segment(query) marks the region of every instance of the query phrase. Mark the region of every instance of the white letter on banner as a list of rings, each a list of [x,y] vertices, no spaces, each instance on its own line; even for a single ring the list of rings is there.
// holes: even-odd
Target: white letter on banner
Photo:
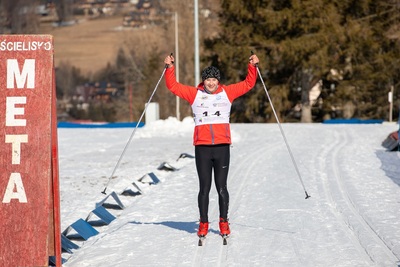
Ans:
[[[7,88],[15,88],[14,81],[16,81],[17,87],[18,88],[24,88],[25,84],[27,84],[27,88],[32,90],[35,86],[35,59],[25,59],[25,61],[22,69],[22,73],[21,73],[19,68],[18,61],[15,59],[8,59],[7,62]]]
[[[24,119],[17,119],[16,120],[15,115],[24,115],[24,110],[23,106],[22,108],[15,107],[16,104],[26,104],[26,97],[6,97],[6,126],[26,126],[26,120]]]
[[[12,143],[12,164],[20,164],[21,154],[21,143],[27,143],[28,141],[28,135],[24,134],[26,135],[6,135],[5,138],[5,143]]]
[[[22,181],[20,173],[11,173],[2,203],[10,203],[11,199],[18,199],[20,203],[27,203],[27,199],[24,187]],[[15,187],[16,191],[13,191]]]

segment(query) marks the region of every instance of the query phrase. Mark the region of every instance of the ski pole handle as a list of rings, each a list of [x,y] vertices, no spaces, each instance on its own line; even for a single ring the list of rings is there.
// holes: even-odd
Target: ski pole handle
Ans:
[[[251,55],[254,55],[254,53],[251,49]],[[258,63],[255,64],[258,69]]]
[[[170,66],[167,64],[165,64],[165,68],[168,68]],[[171,53],[170,56],[171,58],[173,55],[173,53]],[[174,63],[174,61],[171,62]]]

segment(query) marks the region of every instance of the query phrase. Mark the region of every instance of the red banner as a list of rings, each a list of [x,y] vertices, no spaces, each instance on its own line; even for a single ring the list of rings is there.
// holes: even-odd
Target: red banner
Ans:
[[[53,81],[54,77],[53,58],[54,53],[52,36],[44,35],[3,35],[0,40],[0,237],[0,266],[48,266],[49,252],[49,241],[54,240],[54,236],[49,236],[54,228],[52,216],[53,205],[52,170],[52,129]]]

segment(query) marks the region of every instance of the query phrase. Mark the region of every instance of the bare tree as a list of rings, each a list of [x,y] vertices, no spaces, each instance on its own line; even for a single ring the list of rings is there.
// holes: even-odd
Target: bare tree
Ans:
[[[39,28],[39,19],[36,13],[37,8],[39,4],[37,0],[3,0],[0,4],[0,30],[2,33],[21,34],[30,34],[37,33]]]
[[[67,23],[73,20],[73,1],[71,0],[55,0],[55,2],[56,10],[58,18],[58,23],[62,25],[62,24]]]

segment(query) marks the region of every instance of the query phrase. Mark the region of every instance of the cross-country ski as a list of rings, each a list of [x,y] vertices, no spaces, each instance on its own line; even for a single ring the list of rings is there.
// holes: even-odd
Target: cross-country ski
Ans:
[[[223,240],[223,245],[227,245],[227,240],[229,236],[227,235],[221,235],[221,236]]]
[[[203,246],[205,243],[206,238],[205,236],[201,236],[200,238],[199,236],[198,245],[199,246]],[[223,243],[223,245],[227,245],[228,244],[227,240],[229,236],[227,235],[221,235]]]
[[[204,236],[200,236],[198,242],[198,246],[203,246],[203,245],[205,242],[206,237]]]

